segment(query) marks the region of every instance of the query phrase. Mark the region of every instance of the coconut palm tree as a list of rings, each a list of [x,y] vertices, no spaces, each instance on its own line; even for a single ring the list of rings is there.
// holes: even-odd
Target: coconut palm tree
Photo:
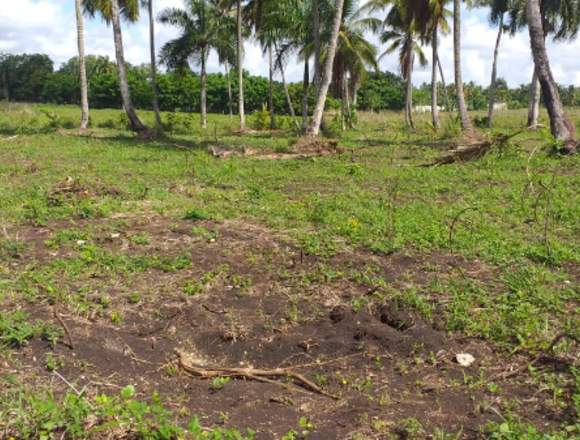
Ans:
[[[89,118],[88,87],[86,71],[85,54],[84,29],[84,25],[81,0],[75,0],[75,7],[77,27],[77,35],[79,58],[79,68],[81,97],[81,117],[80,130],[83,131],[88,128]]]
[[[489,89],[488,110],[487,120],[488,128],[492,128],[493,122],[493,109],[495,101],[495,97],[497,77],[497,63],[502,34],[507,30],[504,21],[505,15],[510,11],[510,0],[490,0],[485,3],[489,3],[490,11],[489,19],[490,23],[498,27],[498,31],[494,51],[491,78]]]
[[[155,130],[157,134],[161,134],[163,128],[160,114],[157,81],[157,65],[155,43],[155,32],[153,12],[153,0],[141,0],[141,6],[147,7],[148,13],[149,25],[150,59],[150,71],[152,94],[153,100],[152,98],[153,109],[155,117]]]
[[[365,8],[357,8],[356,0],[345,0],[342,21],[340,28],[337,47],[333,67],[332,86],[335,96],[340,96],[342,103],[342,126],[343,130],[348,126],[353,127],[350,119],[351,103],[355,103],[359,85],[366,75],[368,68],[378,70],[377,55],[377,48],[365,38],[367,32],[376,33],[381,26],[381,21],[377,18],[365,16]],[[324,51],[323,58],[327,55]]]
[[[225,75],[227,87],[229,115],[233,119],[233,99],[230,70],[230,66],[234,66],[236,61],[236,41],[234,37],[236,28],[236,23],[228,13],[220,6],[218,9],[217,29],[218,34],[214,48],[217,53],[219,63],[224,66]]]
[[[580,8],[577,3],[572,0],[541,0],[540,7],[544,38],[551,36],[554,41],[570,40],[575,38],[579,30],[580,18]],[[530,129],[536,127],[538,124],[541,88],[538,74],[534,68],[530,90],[530,96],[527,125]],[[522,27],[528,25],[527,12],[527,0],[513,0],[513,6],[510,12],[510,16],[513,26]]]
[[[324,108],[329,87],[332,80],[332,73],[335,55],[337,47],[340,28],[342,19],[344,0],[335,0],[335,7],[330,37],[328,44],[324,68],[320,85],[317,95],[316,104],[313,113],[312,120],[307,131],[308,136],[315,137],[319,134]],[[314,32],[320,31],[320,29],[315,29]]]
[[[242,0],[236,0],[235,6],[236,8],[236,63],[238,78],[238,112],[239,116],[240,130],[245,130],[246,126],[245,120],[244,97],[243,74],[244,41],[243,29]]]
[[[461,57],[461,0],[453,0],[453,38],[454,60],[455,90],[460,122],[462,131],[469,134],[473,133],[473,127],[467,111],[463,87]]]
[[[413,88],[412,79],[415,57],[417,57],[421,66],[428,64],[419,42],[419,27],[403,1],[397,1],[390,10],[384,21],[384,29],[380,36],[381,43],[390,43],[380,58],[397,51],[399,55],[399,63],[402,76],[406,83],[405,98],[405,121],[408,126],[414,127],[412,115],[412,94]]]
[[[113,31],[119,83],[123,106],[128,117],[130,126],[132,130],[142,135],[151,135],[149,129],[142,123],[137,114],[132,101],[127,76],[123,44],[121,24],[120,20],[122,15],[128,21],[133,22],[137,20],[139,16],[139,5],[137,0],[82,0],[85,13],[93,18],[98,12],[107,24],[112,24]]]
[[[427,36],[432,48],[431,94],[431,103],[432,123],[434,128],[437,129],[440,127],[440,123],[438,101],[438,78],[437,74],[438,66],[442,73],[438,52],[439,36],[440,32],[445,35],[450,32],[449,25],[447,19],[450,15],[450,11],[446,9],[447,0],[429,0],[430,17],[429,18],[429,30]],[[444,90],[446,91],[444,78],[441,72],[441,79],[443,83]]]
[[[284,2],[275,3],[271,0],[251,0],[246,6],[244,13],[245,22],[254,28],[257,40],[261,46],[262,52],[268,59],[269,71],[268,105],[270,116],[270,128],[273,129],[276,127],[273,91],[274,83],[274,60],[273,47],[276,43],[278,33],[281,26],[278,8],[279,4],[283,5]]]
[[[244,0],[217,0],[220,7],[222,9],[223,15],[228,15],[231,11],[235,16],[236,29],[234,34],[236,43],[236,58],[235,63],[237,72],[238,92],[238,110],[240,130],[242,131],[246,129],[246,123],[244,103],[244,88],[243,69],[244,47],[244,40],[248,33],[244,28],[245,27],[244,18]]]
[[[207,71],[206,67],[209,54],[212,49],[223,49],[223,44],[220,40],[223,35],[219,26],[224,24],[225,20],[217,0],[185,0],[185,9],[173,8],[167,8],[162,11],[158,18],[160,22],[178,27],[182,33],[179,37],[166,43],[161,50],[161,58],[164,63],[173,68],[188,68],[190,60],[200,65],[200,122],[203,129],[207,128]]]
[[[293,118],[295,114],[285,77],[285,66],[292,55],[297,55],[298,60],[304,62],[302,110],[302,131],[306,132],[308,125],[308,100],[310,81],[310,73],[309,60],[312,56],[311,51],[313,50],[311,42],[312,38],[311,21],[313,2],[298,0],[286,0],[278,3],[273,12],[272,20],[279,25],[277,30],[275,66],[280,72],[290,114]]]
[[[546,49],[545,44],[544,24],[543,24],[540,0],[528,0],[526,11],[532,51],[535,67],[535,71],[539,80],[550,119],[550,124],[552,135],[563,144],[563,152],[568,153],[572,153],[576,151],[577,145],[575,137],[575,128],[566,114],[560,98],[557,85],[552,74]]]

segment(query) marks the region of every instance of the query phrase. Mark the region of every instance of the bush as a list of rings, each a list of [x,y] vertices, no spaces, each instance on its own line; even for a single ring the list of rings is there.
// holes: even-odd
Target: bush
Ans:
[[[50,111],[43,110],[42,113],[47,117],[48,121],[45,128],[52,130],[57,130],[62,128],[66,129],[70,129],[75,128],[77,124],[73,120],[64,117],[54,112]]]
[[[262,130],[266,130],[270,128],[270,114],[268,110],[264,104],[262,109],[253,113],[251,117],[251,125],[253,129],[261,131]]]
[[[191,132],[193,128],[194,124],[193,116],[189,114],[171,112],[167,114],[166,119],[163,123],[163,127],[165,131],[177,134],[187,134]]]

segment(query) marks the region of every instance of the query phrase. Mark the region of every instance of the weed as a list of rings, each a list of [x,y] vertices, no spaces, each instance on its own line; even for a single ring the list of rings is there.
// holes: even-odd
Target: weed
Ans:
[[[220,376],[213,379],[210,383],[210,389],[214,391],[219,391],[224,388],[225,385],[231,381],[231,377],[224,376]]]
[[[17,348],[24,346],[37,332],[37,328],[28,322],[28,316],[25,312],[19,311],[14,311],[0,314],[0,344],[10,347]]]

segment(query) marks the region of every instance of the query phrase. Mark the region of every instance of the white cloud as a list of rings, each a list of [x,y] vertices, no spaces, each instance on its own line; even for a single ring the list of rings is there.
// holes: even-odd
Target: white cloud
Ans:
[[[48,53],[57,66],[76,54],[76,33],[73,0],[24,0],[14,1],[0,0],[0,52],[20,53],[25,52]],[[462,31],[463,37],[462,61],[464,72],[464,80],[487,84],[489,80],[496,30],[489,26],[483,10],[464,10]],[[532,66],[527,32],[523,31],[513,37],[503,36],[497,73],[513,86],[530,81]],[[566,43],[549,42],[548,49],[554,74],[560,83],[580,85],[580,40]],[[148,20],[144,10],[143,15],[137,24],[124,24],[124,42],[127,61],[135,64],[147,62],[149,58],[148,43]],[[114,60],[114,49],[111,30],[99,18],[85,21],[87,34],[86,43],[88,53],[106,55]],[[245,68],[254,74],[267,75],[268,69],[267,62],[261,51],[254,42],[246,42]],[[447,82],[453,81],[452,35],[441,38],[440,54]],[[156,23],[156,41],[158,49],[167,41],[177,35],[177,30]],[[300,81],[304,67],[294,59],[287,66],[287,78],[291,81]],[[155,0],[155,14],[165,7],[182,6],[182,0]],[[384,58],[381,62],[381,68],[398,72],[396,54]],[[416,67],[415,83],[428,82],[430,77],[430,67],[422,68]],[[209,60],[208,67],[210,71],[223,71],[214,54]],[[430,58],[430,48],[425,48],[426,55]],[[376,42],[376,37],[370,37]]]

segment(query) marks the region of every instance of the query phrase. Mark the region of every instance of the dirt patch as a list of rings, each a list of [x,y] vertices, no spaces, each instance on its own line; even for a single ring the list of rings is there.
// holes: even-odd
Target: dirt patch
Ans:
[[[58,371],[64,377],[90,393],[111,392],[132,383],[144,399],[157,391],[176,413],[199,414],[204,425],[221,424],[257,430],[256,439],[279,439],[291,429],[299,430],[298,421],[303,416],[313,424],[308,439],[348,439],[359,433],[376,439],[404,432],[405,421],[416,418],[429,432],[439,427],[449,432],[462,432],[462,438],[480,438],[483,425],[492,420],[499,421],[503,406],[544,429],[560,424],[569,415],[549,405],[550,397],[515,377],[503,382],[499,390],[487,388],[486,380],[508,361],[486,342],[446,333],[388,294],[380,301],[362,301],[373,296],[375,288],[349,277],[349,270],[376,267],[395,290],[411,284],[423,288],[435,278],[459,265],[469,277],[492,281],[495,270],[482,263],[451,255],[418,253],[410,250],[386,256],[363,252],[345,252],[328,259],[305,255],[289,241],[259,226],[240,222],[180,221],[157,217],[128,219],[112,235],[106,221],[75,223],[77,228],[92,226],[90,241],[114,256],[187,257],[191,264],[174,267],[163,265],[119,271],[114,268],[79,270],[72,277],[62,273],[61,285],[68,297],[58,308],[74,340],[74,351],[59,342],[53,354],[63,362]],[[54,249],[46,246],[46,239],[67,226],[61,223],[42,228],[24,227],[19,234],[29,245],[20,257],[18,265],[48,264],[56,258],[87,258],[76,242]],[[212,386],[211,379],[189,374],[178,361],[177,350],[202,369],[287,369],[307,379],[325,392],[319,393],[291,378],[264,374],[270,382],[240,375],[221,387]],[[50,349],[44,341],[36,340],[15,354],[21,370],[48,379],[44,361]],[[7,307],[23,307],[35,318],[58,325],[41,296],[33,305],[10,303]],[[471,353],[475,358],[475,364],[463,368],[454,361],[457,353]],[[56,381],[62,392],[67,386]]]
[[[218,145],[208,145],[207,152],[216,158],[223,159],[235,156],[245,156],[267,160],[300,159],[342,153],[344,150],[338,146],[338,142],[335,140],[316,138],[304,137],[298,140],[287,152],[275,152],[264,150],[260,150],[248,147],[236,148],[231,148]]]
[[[69,176],[67,177],[52,187],[47,193],[47,200],[49,204],[57,205],[61,203],[63,199],[80,198],[85,198],[99,196],[107,196],[118,197],[122,195],[121,191],[116,188],[106,185],[101,182],[95,182],[91,184],[83,183],[80,179]]]

